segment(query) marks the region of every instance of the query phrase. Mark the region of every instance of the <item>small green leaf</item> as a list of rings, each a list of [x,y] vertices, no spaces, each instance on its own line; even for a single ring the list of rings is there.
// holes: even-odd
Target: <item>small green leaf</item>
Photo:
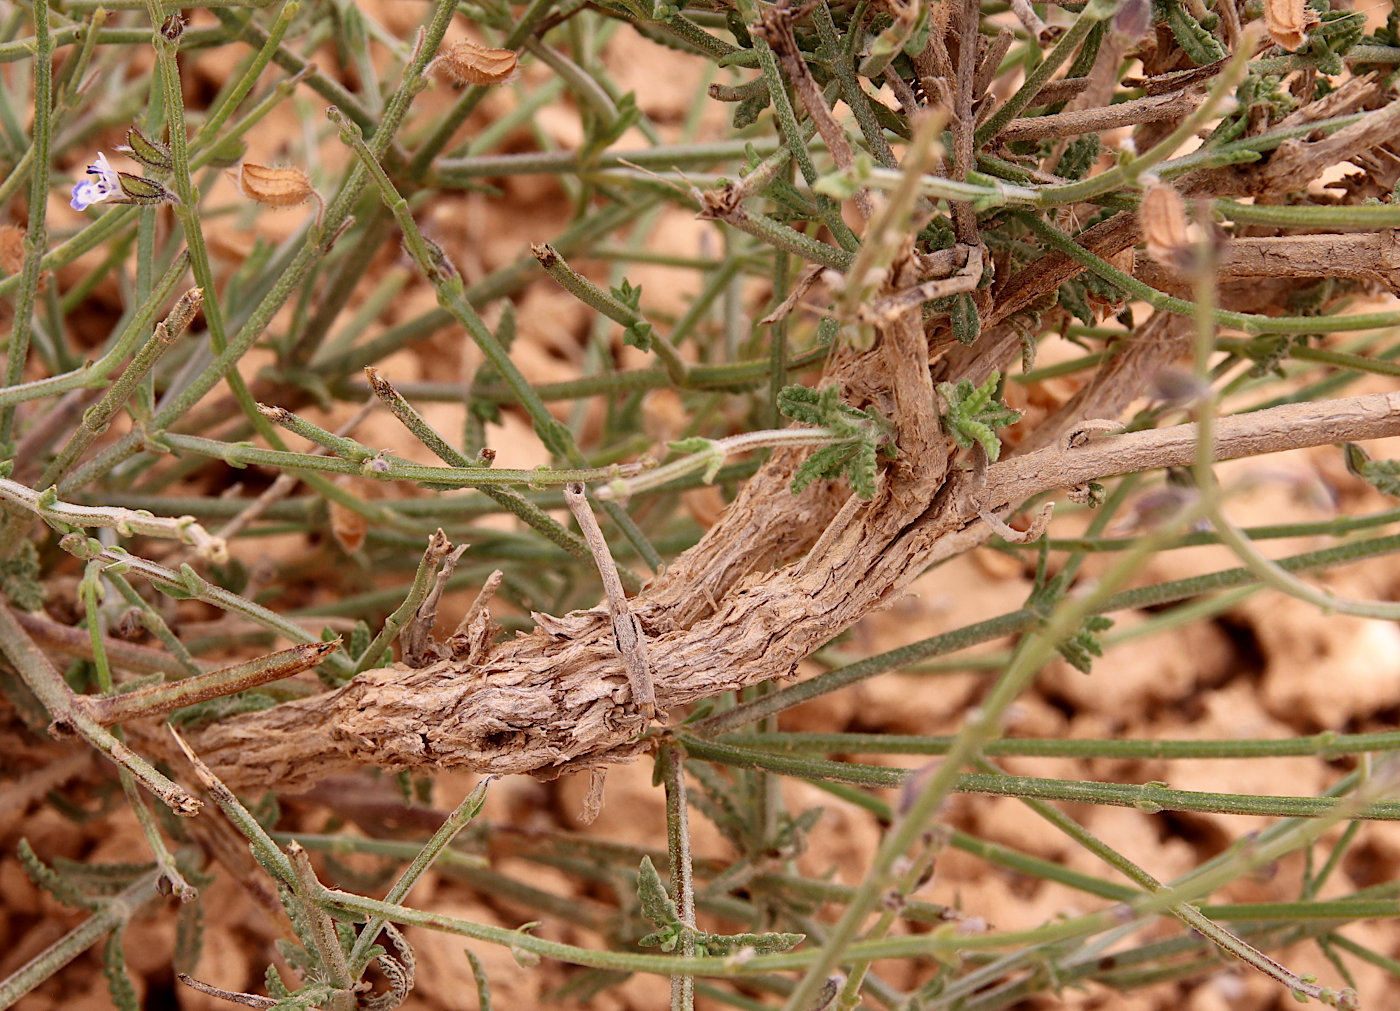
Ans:
[[[980,319],[973,296],[968,292],[954,294],[951,299],[950,316],[952,332],[954,336],[961,344],[968,345],[974,344],[980,335]]]
[[[673,441],[667,445],[673,451],[687,454],[702,455],[706,457],[705,467],[702,476],[704,483],[711,484],[726,460],[725,453],[716,441],[702,437],[692,437],[683,440]]]
[[[642,915],[660,928],[680,922],[680,914],[652,862],[648,856],[644,856],[640,863],[638,877],[638,895]]]
[[[270,995],[275,998],[280,999],[291,996],[291,991],[287,988],[274,964],[268,964],[264,974],[264,985]]]
[[[118,929],[111,932],[104,947],[103,966],[103,974],[106,979],[113,1006],[120,1011],[139,1011],[141,1004],[134,985],[127,971],[122,944],[123,931]]]
[[[479,1011],[492,1011],[493,1006],[489,981],[483,965],[478,956],[467,948],[465,952],[468,959],[476,986]]]
[[[1346,466],[1349,471],[1384,494],[1395,497],[1400,497],[1400,460],[1372,460],[1369,456],[1359,445],[1345,442],[1344,447]]]
[[[995,430],[1009,426],[1020,420],[1021,414],[995,399],[1001,378],[999,372],[994,370],[982,387],[974,387],[969,379],[961,379],[956,386],[947,382],[938,384],[937,391],[948,405],[948,410],[941,418],[945,430],[961,448],[969,449],[975,444],[981,444],[991,462],[998,459],[1002,447]]]
[[[516,944],[511,944],[510,949],[511,953],[518,965],[528,968],[538,965],[542,959],[540,955]],[[518,927],[514,933],[522,937],[528,936],[529,932],[539,925],[541,921],[530,921]]]
[[[172,962],[177,971],[192,972],[198,962],[203,949],[204,931],[204,920],[203,899],[197,896],[195,900],[181,903],[178,908],[176,922],[176,935]]]
[[[1056,645],[1057,652],[1074,668],[1085,674],[1091,673],[1093,660],[1103,656],[1103,647],[1097,635],[1113,626],[1113,620],[1103,616],[1088,616],[1076,632]]]
[[[783,388],[778,397],[779,412],[797,422],[832,429],[840,441],[816,450],[796,471],[791,487],[794,494],[799,493],[814,481],[847,478],[855,492],[865,500],[874,495],[878,470],[877,455],[881,450],[892,457],[891,426],[872,409],[859,410],[841,402],[839,388],[833,385],[817,390],[794,385]]]
[[[635,347],[643,351],[650,351],[652,346],[653,329],[651,323],[644,321],[637,321],[626,327],[623,332],[623,341],[625,345]]]
[[[14,554],[0,561],[0,589],[16,607],[27,612],[38,611],[43,605],[45,594],[40,578],[41,568],[37,549],[32,541],[26,540],[16,544]]]
[[[1056,167],[1056,174],[1066,179],[1077,180],[1083,178],[1098,158],[1101,146],[1098,133],[1088,133],[1076,138],[1068,144]]]
[[[1159,12],[1159,20],[1164,20],[1181,48],[1197,67],[1206,66],[1225,58],[1228,54],[1222,44],[1177,0],[1157,0],[1156,6]]]
[[[21,838],[17,846],[17,855],[21,865],[26,874],[36,886],[48,892],[65,905],[87,909],[97,909],[98,901],[80,891],[56,871],[50,868],[39,859],[25,838]]]
[[[675,923],[664,926],[638,939],[637,943],[644,947],[659,947],[662,951],[669,952],[676,950],[682,937],[687,929],[683,924]]]
[[[768,93],[764,92],[763,94],[746,98],[735,105],[731,121],[733,129],[738,130],[744,129],[756,122],[770,101]]]

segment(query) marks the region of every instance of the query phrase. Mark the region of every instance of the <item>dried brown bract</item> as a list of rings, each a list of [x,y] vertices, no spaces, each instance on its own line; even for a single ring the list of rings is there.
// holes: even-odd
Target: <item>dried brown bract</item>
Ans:
[[[288,208],[303,204],[316,193],[307,175],[297,168],[274,168],[245,162],[236,176],[239,187],[245,196],[265,206],[277,208]]]
[[[363,513],[355,511],[345,504],[334,500],[329,503],[328,512],[329,528],[337,543],[345,553],[352,554],[362,546],[368,534],[368,520]],[[343,489],[351,486],[351,480],[343,475],[334,482]]]
[[[325,204],[321,195],[314,187],[306,173],[296,168],[276,168],[245,162],[236,173],[231,173],[244,195],[264,206],[281,209],[298,206],[313,198],[318,205],[317,216],[318,225],[324,213]]]
[[[518,62],[518,54],[512,50],[489,48],[470,40],[461,40],[439,55],[433,64],[457,84],[493,85],[503,83],[514,77]]]
[[[1148,188],[1139,209],[1138,216],[1148,253],[1152,258],[1165,266],[1179,268],[1189,256],[1191,246],[1183,200],[1179,193],[1170,185],[1155,183]]]
[[[1306,0],[1265,0],[1264,5],[1266,27],[1272,40],[1290,53],[1297,50],[1306,42],[1309,29],[1319,23],[1319,15],[1307,6]]]
[[[25,255],[24,245],[25,229],[13,224],[0,225],[0,274],[11,275],[18,274],[23,266]]]

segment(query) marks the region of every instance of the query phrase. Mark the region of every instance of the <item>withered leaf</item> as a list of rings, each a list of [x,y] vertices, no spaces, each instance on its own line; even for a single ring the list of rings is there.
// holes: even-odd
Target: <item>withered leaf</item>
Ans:
[[[331,500],[328,505],[328,517],[330,530],[337,543],[345,553],[350,554],[356,551],[364,544],[368,530],[368,520],[364,515],[337,501]],[[349,487],[351,483],[349,479],[343,476],[335,481],[340,487]]]

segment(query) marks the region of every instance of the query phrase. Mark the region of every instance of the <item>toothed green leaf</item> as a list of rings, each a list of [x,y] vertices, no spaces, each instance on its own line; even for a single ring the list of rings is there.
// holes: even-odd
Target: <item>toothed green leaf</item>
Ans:
[[[981,387],[974,387],[970,380],[962,379],[956,385],[946,382],[938,384],[937,392],[948,405],[948,410],[941,417],[944,429],[961,448],[969,449],[975,444],[980,444],[991,462],[999,459],[1001,444],[995,430],[1009,426],[1020,420],[1021,414],[995,399],[1000,382],[1000,373],[994,370]]]

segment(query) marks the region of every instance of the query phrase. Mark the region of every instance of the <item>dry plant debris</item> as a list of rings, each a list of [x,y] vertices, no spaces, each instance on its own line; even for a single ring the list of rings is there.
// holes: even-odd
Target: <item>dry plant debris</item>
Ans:
[[[183,901],[168,980],[185,1004],[378,1009],[449,991],[422,929],[465,935],[481,1008],[504,971],[475,948],[579,967],[550,985],[600,1007],[697,1005],[1001,1009],[1077,985],[1076,1007],[1104,998],[1173,1007],[1228,958],[1249,974],[1222,978],[1260,1005],[1284,993],[1345,1009],[1392,994],[1400,872],[1393,665],[1357,675],[1400,617],[1390,570],[1400,472],[1379,441],[1398,435],[1400,8],[1381,21],[1321,0],[856,3],[571,3],[435,2],[418,25],[392,5],[228,4],[184,20],[153,3],[118,11],[38,2],[8,18],[0,69],[6,375],[0,394],[0,631],[4,809],[24,813],[6,930],[52,920],[38,888],[88,915],[0,964],[0,1004],[63,999],[63,969],[100,936],[109,999],[134,1008],[162,970],[133,970],[122,941],[165,894]],[[249,917],[279,923],[277,952],[210,973],[197,941],[221,872]],[[136,859],[82,861],[41,833],[44,818],[81,817],[94,796],[127,810]],[[1241,511],[1298,465],[1345,513],[1240,527]],[[980,568],[994,597],[950,624],[909,597]],[[1212,663],[1175,668],[1125,657],[1121,645],[1147,633],[1192,637]],[[652,800],[627,768],[650,757],[663,833],[633,839],[608,807]],[[1130,678],[1148,670],[1133,713],[1110,714],[1073,679]],[[935,704],[900,681],[952,652],[966,682]],[[1295,670],[1309,649],[1357,684],[1352,703],[1326,699]],[[871,838],[842,857],[825,837],[817,791],[857,831]],[[444,914],[411,888],[464,879],[478,897]],[[1316,644],[1321,613],[1341,614],[1366,651]],[[1252,770],[1190,780],[1170,763],[1229,760]],[[1039,905],[1021,903],[972,857],[1014,870]],[[683,88],[617,86],[641,65],[663,67]],[[586,836],[550,817],[542,792],[596,823]],[[848,700],[862,691],[892,713],[873,725]],[[693,244],[667,233],[682,214],[704,229]],[[1258,604],[1285,599],[1291,633]],[[1305,538],[1294,552],[1264,551],[1274,537]],[[72,203],[49,200],[69,165]],[[380,858],[409,863],[391,885]],[[646,422],[677,437],[654,449]]]

